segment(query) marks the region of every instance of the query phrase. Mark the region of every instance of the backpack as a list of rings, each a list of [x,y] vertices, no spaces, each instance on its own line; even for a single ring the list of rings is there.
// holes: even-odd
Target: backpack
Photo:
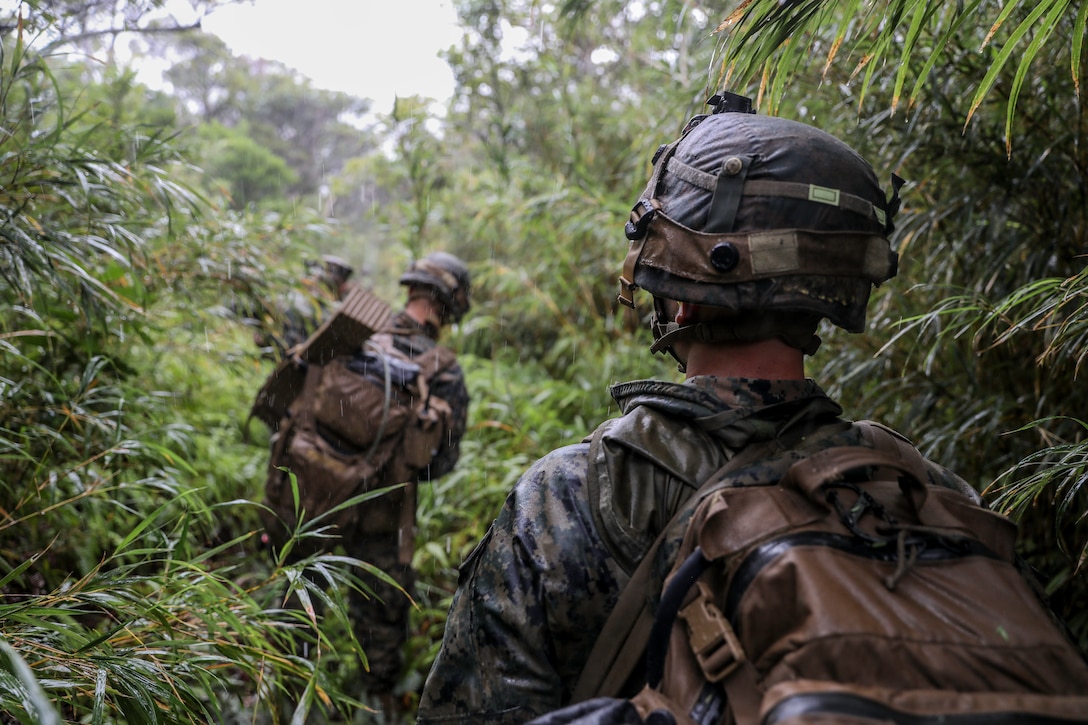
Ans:
[[[322,515],[321,527],[343,536],[359,519],[358,505],[333,510],[356,495],[388,485],[415,481],[419,471],[428,465],[447,434],[453,416],[448,402],[430,394],[430,381],[456,363],[453,351],[437,345],[413,358],[396,349],[388,333],[373,335],[358,353],[335,356],[323,365],[307,364],[301,391],[292,401],[278,427],[268,465],[261,515],[271,544],[278,547],[289,541],[302,518],[308,522]],[[329,538],[308,537],[297,544],[298,555],[315,554],[333,543]],[[397,530],[401,524],[398,516],[368,518],[368,529]],[[297,509],[291,475],[295,477],[298,493]]]
[[[647,723],[768,725],[905,723],[909,725],[1007,723],[1088,723],[1088,665],[1022,572],[1015,554],[1016,525],[955,490],[930,485],[924,459],[905,438],[877,423],[855,423],[873,446],[830,447],[798,460],[775,485],[732,486],[729,471],[740,469],[742,453],[711,478],[673,520],[690,515],[680,549],[651,618],[646,600],[647,571],[663,535],[631,578],[588,660],[570,706],[532,720],[533,725]],[[638,666],[629,652],[644,650],[645,687],[629,700],[615,697]]]
[[[311,364],[324,365],[340,355],[353,355],[366,340],[389,326],[391,311],[387,304],[368,290],[360,287],[352,287],[336,309],[309,338],[289,351],[264,382],[259,390],[243,428],[243,438],[248,441],[248,423],[253,418],[263,421],[273,432],[278,430],[291,405],[301,392],[305,384],[308,369]]]

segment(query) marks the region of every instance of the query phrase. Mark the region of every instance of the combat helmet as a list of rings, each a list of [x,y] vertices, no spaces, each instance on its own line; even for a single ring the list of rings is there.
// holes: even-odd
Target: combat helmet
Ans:
[[[631,243],[622,274],[619,301],[634,308],[633,291],[642,288],[654,295],[653,352],[672,351],[672,343],[685,338],[713,342],[761,340],[777,337],[811,355],[819,345],[816,327],[823,318],[851,332],[863,331],[870,290],[897,274],[897,258],[888,241],[902,180],[893,176],[893,196],[886,200],[871,166],[846,144],[814,127],[786,119],[754,114],[749,99],[725,92],[709,99],[714,112],[692,118],[676,142],[660,147],[653,159],[653,173],[624,230]],[[720,308],[716,322],[679,327],[672,320],[675,301]]]
[[[351,278],[355,271],[351,264],[346,260],[338,256],[327,254],[322,256],[322,264],[324,273],[330,278],[339,282],[344,282]]]
[[[444,307],[444,323],[450,321],[459,322],[470,307],[471,275],[465,263],[454,255],[444,252],[433,252],[412,263],[399,280],[401,285],[427,287]]]

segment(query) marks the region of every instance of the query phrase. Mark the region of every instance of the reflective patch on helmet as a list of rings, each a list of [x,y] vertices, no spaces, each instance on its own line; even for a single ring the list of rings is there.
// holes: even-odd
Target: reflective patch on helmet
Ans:
[[[799,269],[799,242],[796,234],[792,232],[769,232],[749,234],[749,245],[751,256],[751,265],[753,273],[760,275],[781,273],[793,271]]]
[[[809,186],[809,200],[838,207],[840,204],[840,190],[811,184]]]

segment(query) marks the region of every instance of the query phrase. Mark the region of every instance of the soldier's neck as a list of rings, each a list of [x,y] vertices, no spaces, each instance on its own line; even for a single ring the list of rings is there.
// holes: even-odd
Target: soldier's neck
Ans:
[[[707,375],[779,380],[801,380],[805,378],[803,352],[777,339],[752,342],[710,345],[697,343],[691,344],[686,356],[686,376]]]
[[[408,301],[405,307],[405,313],[414,320],[421,325],[430,325],[436,330],[441,330],[441,309],[439,304],[432,300],[424,297],[414,297]]]

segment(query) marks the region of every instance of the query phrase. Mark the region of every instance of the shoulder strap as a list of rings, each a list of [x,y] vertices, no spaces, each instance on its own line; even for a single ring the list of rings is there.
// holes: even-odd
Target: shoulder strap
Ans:
[[[646,595],[650,581],[653,562],[660,547],[670,531],[690,506],[686,504],[680,508],[658,536],[637,567],[605,623],[587,659],[572,696],[572,702],[579,702],[597,696],[617,696],[638,665],[649,639],[653,618]],[[700,493],[722,479],[726,474],[756,460],[779,444],[774,440],[746,447],[710,476],[687,501],[696,502],[700,499]]]
[[[781,446],[790,447],[805,432],[819,428],[818,419],[836,420],[841,408],[834,404],[798,411],[781,426],[773,439],[747,446],[706,479],[663,529],[640,562],[617,601],[592,649],[573,692],[572,703],[598,696],[615,696],[619,694],[643,657],[653,623],[653,617],[646,595],[654,559],[668,533],[686,512],[693,510],[704,494],[713,489],[728,474],[771,453]],[[773,409],[786,410],[794,405],[790,403],[776,405]]]
[[[862,420],[854,423],[864,438],[873,444],[875,448],[898,460],[923,484],[931,483],[925,459],[917,449],[906,437],[894,430],[878,422],[869,420]]]
[[[421,372],[428,381],[453,366],[457,360],[456,354],[449,348],[436,344],[435,346],[411,359],[421,366]]]

